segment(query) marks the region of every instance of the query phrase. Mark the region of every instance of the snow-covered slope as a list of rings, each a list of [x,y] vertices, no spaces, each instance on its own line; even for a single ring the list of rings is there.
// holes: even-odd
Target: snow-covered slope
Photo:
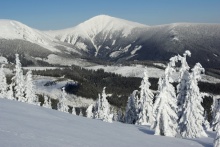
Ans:
[[[131,125],[113,122],[114,123],[107,123],[97,120],[90,119],[72,115],[41,107],[15,101],[12,101],[4,99],[0,99],[0,146],[3,147],[13,146],[14,147],[30,147],[28,146],[37,147],[43,146],[46,147],[78,147],[82,147],[86,146],[95,147],[103,146],[108,147],[112,146],[117,147],[135,147],[133,146],[142,147],[178,147],[211,147],[212,145],[214,133],[209,133],[210,137],[197,139],[193,140],[187,139],[175,138],[158,136],[154,136],[154,131],[150,130],[147,126],[141,126]]]
[[[19,39],[31,42],[39,45],[43,47],[46,47],[46,49],[50,49],[52,51],[60,51],[53,47],[55,44],[53,42],[55,39],[47,35],[42,32],[35,29],[29,27],[24,24],[21,23],[17,21],[11,20],[0,20],[0,39]]]

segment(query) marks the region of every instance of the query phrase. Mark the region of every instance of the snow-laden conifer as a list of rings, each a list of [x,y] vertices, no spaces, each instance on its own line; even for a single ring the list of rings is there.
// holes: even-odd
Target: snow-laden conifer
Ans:
[[[103,89],[101,101],[101,114],[102,112],[101,116],[104,118],[100,118],[104,120],[102,121],[109,122],[111,123],[113,118],[113,114],[110,113],[110,104],[108,103],[107,96],[105,92],[106,87],[103,88]]]
[[[129,97],[127,103],[125,115],[125,123],[131,124],[135,124],[137,120],[137,111],[135,102],[137,98],[137,94],[138,92],[136,89]]]
[[[218,103],[218,99],[214,99],[213,103],[214,107],[213,105],[213,111],[212,109],[213,113],[213,117],[212,126],[214,131],[218,130],[217,129],[217,125],[220,119],[220,112],[219,114],[220,109],[220,105]]]
[[[101,114],[102,116],[101,111],[101,98],[100,94],[98,94],[98,98],[95,105],[94,110],[94,117],[95,119],[99,119],[102,118]]]
[[[141,88],[140,93],[139,108],[138,113],[138,117],[136,123],[138,125],[142,125],[151,124],[151,126],[154,122],[153,107],[153,99],[154,95],[150,89],[151,84],[150,84],[148,75],[147,71],[147,67],[146,69],[145,67],[144,76],[142,80],[140,88]]]
[[[90,105],[89,106],[86,111],[87,117],[90,118],[94,118],[94,115],[93,111],[94,105],[92,104]]]
[[[189,72],[190,66],[189,68],[188,64],[186,60],[187,55],[188,56],[190,57],[191,55],[190,51],[187,50],[183,55],[183,57],[179,55],[178,58],[180,61],[181,62],[181,66],[179,71],[179,75],[178,80],[179,78],[179,84],[177,86],[177,96],[178,112],[178,116],[181,117],[183,110],[184,112],[183,108],[183,104],[184,104],[187,91],[187,84],[189,80]]]
[[[18,54],[14,55],[16,56],[15,61],[16,59],[15,71],[15,75],[12,79],[13,82],[15,87],[14,86],[15,93],[15,97],[18,101],[25,102],[26,102],[26,98],[24,96],[24,80],[22,67],[19,59],[19,55]]]
[[[27,103],[32,104],[38,105],[38,100],[35,92],[32,76],[32,71],[28,71],[26,74],[25,83],[24,87],[25,87],[24,93],[26,98]]]
[[[175,67],[175,63],[177,62],[177,57],[175,56],[170,59],[170,63],[167,66],[165,70],[165,74],[163,78],[160,79],[158,83],[159,84],[158,89],[158,95],[156,96],[156,100],[154,105],[155,121],[153,128],[155,128],[155,135],[162,135],[166,136],[175,137],[177,134],[178,130],[178,126],[177,122],[178,118],[177,113],[177,103],[175,89],[171,83],[173,82],[172,76],[175,71],[176,70],[172,67]]]
[[[44,98],[44,102],[43,107],[47,108],[52,109],[51,103],[51,99],[47,98],[49,97],[45,95]]]
[[[219,101],[219,100],[215,98],[213,98],[213,103],[211,107],[212,111],[212,116],[213,118],[212,123],[212,127],[213,131],[216,131],[216,125],[218,121],[219,117],[218,119],[219,115],[217,115],[217,111],[220,109],[219,106],[220,108]]]
[[[200,92],[198,85],[198,80],[202,79],[201,78],[201,73],[204,72],[204,67],[203,69],[200,63],[197,63],[192,70],[192,74],[191,72],[190,77],[188,84],[187,82],[187,90],[186,97],[185,101],[183,105],[184,110],[179,122],[180,129],[180,133],[182,137],[192,138],[201,137],[207,136],[206,132],[205,132],[203,127],[204,117],[203,118],[204,109],[201,104],[202,100],[202,95]]]
[[[13,89],[13,85],[11,83],[8,88],[9,90],[7,92],[7,98],[11,100],[15,100],[14,95]]]
[[[70,112],[68,112],[69,108],[66,104],[65,101],[66,103],[66,95],[67,95],[65,91],[65,87],[63,87],[62,90],[61,98],[58,104],[58,111],[64,112],[68,113]]]
[[[5,98],[7,97],[7,83],[6,76],[4,72],[4,64],[2,64],[0,70],[0,97]]]
[[[218,107],[217,110],[216,115],[216,119],[218,119],[216,123],[216,136],[214,140],[214,147],[220,147],[220,107]]]

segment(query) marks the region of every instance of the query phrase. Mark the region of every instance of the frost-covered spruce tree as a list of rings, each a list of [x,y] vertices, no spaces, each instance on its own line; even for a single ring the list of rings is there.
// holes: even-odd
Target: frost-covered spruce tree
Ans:
[[[201,104],[202,100],[202,95],[200,92],[198,85],[198,80],[202,79],[201,78],[201,73],[204,72],[204,67],[203,69],[200,63],[197,63],[192,70],[192,74],[191,72],[190,77],[188,84],[187,82],[187,90],[185,103],[183,105],[184,110],[179,122],[180,132],[180,133],[182,137],[191,138],[203,137],[207,136],[206,132],[205,132],[203,127],[204,117],[203,118],[204,109]]]
[[[158,89],[159,89],[157,97],[156,95],[156,100],[154,105],[155,121],[154,126],[152,126],[155,130],[155,135],[160,135],[174,137],[177,135],[178,130],[178,126],[177,122],[178,118],[177,113],[177,101],[176,96],[175,89],[171,83],[173,82],[172,76],[175,71],[174,66],[175,68],[175,62],[177,62],[177,57],[173,57],[170,60],[170,62],[167,66],[165,70],[165,77],[164,75],[163,79],[160,79],[158,85],[159,83]]]
[[[13,89],[13,85],[11,83],[9,86],[9,90],[7,92],[7,98],[11,100],[15,100],[14,95]]]
[[[94,118],[97,119],[103,118],[101,111],[101,98],[100,94],[98,94],[98,98],[95,105],[94,110]]]
[[[37,96],[36,96],[33,82],[32,75],[32,71],[28,71],[26,74],[26,78],[25,85],[24,84],[25,88],[24,92],[26,99],[27,103],[32,104],[38,105],[38,101]]]
[[[15,93],[15,97],[18,101],[25,102],[26,102],[26,98],[24,96],[24,82],[23,71],[21,67],[21,64],[19,59],[19,55],[18,54],[14,55],[16,56],[15,61],[16,59],[15,71],[15,75],[12,79],[13,82],[15,87],[14,86]]]
[[[218,110],[220,106],[219,103],[219,99],[213,98],[213,103],[211,107],[212,111],[212,116],[213,118],[212,123],[212,127],[213,131],[216,131],[216,125],[218,121],[219,117],[220,116],[216,115]]]
[[[93,111],[94,105],[92,104],[90,105],[89,106],[86,111],[87,117],[88,118],[94,118],[94,114]]]
[[[148,75],[147,71],[147,67],[146,69],[145,67],[144,76],[142,80],[140,88],[141,88],[140,93],[139,107],[138,116],[136,123],[138,125],[142,125],[151,124],[151,126],[154,122],[153,109],[153,99],[154,95],[150,89],[151,84],[150,84]]]
[[[58,104],[58,111],[64,112],[68,113],[70,112],[68,112],[69,108],[65,103],[66,99],[66,95],[67,95],[65,91],[65,87],[63,87],[62,90],[61,98],[59,103]]]
[[[0,97],[5,98],[7,97],[7,82],[5,74],[3,70],[4,68],[3,69],[4,65],[1,65],[0,72]]]
[[[100,118],[104,120],[102,121],[109,122],[111,123],[113,118],[113,114],[110,113],[110,104],[108,103],[107,96],[105,92],[106,87],[103,88],[101,103],[101,112],[102,112],[101,116],[103,116],[103,118]]]
[[[181,65],[179,72],[179,78],[178,76],[179,81],[179,84],[177,86],[177,98],[178,110],[178,114],[179,118],[181,117],[183,110],[183,104],[184,104],[187,91],[187,87],[186,87],[189,80],[189,74],[190,76],[189,72],[190,66],[189,68],[188,64],[186,60],[186,57],[189,56],[189,57],[191,56],[191,52],[187,50],[183,55],[183,57],[179,55],[178,57],[179,61],[180,59]]]
[[[44,102],[43,107],[47,108],[52,109],[51,103],[51,99],[47,98],[49,97],[45,95],[44,98]]]
[[[216,114],[216,118],[218,119],[216,123],[216,136],[214,140],[214,147],[220,147],[220,107],[218,107],[217,110]]]
[[[213,119],[212,123],[213,131],[216,131],[217,129],[217,125],[220,119],[220,111],[219,113],[220,109],[220,104],[219,106],[218,101],[216,98],[213,102],[214,106],[213,107]],[[214,109],[215,107],[215,111]]]
[[[129,97],[127,103],[125,115],[125,123],[131,124],[135,124],[137,120],[137,111],[135,102],[137,98],[137,94],[138,92],[136,89]]]

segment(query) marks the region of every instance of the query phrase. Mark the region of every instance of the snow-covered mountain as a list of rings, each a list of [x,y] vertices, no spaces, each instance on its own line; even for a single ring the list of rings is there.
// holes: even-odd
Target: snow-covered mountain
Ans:
[[[197,62],[199,62],[205,67],[210,67],[219,68],[220,64],[220,24],[206,24],[184,23],[178,23],[155,26],[149,26],[121,19],[105,15],[98,15],[74,27],[62,30],[50,31],[40,31],[29,27],[19,22],[11,20],[0,20],[0,54],[7,57],[16,52],[27,55],[31,58],[39,59],[52,64],[60,64],[63,60],[68,61],[68,65],[71,64],[71,60],[74,60],[73,64],[77,63],[80,58],[98,59],[109,61],[123,62],[129,60],[135,60],[166,61],[175,54],[181,54],[186,50],[190,50],[192,54],[192,58],[189,59],[189,64],[193,65]]]
[[[219,67],[220,63],[220,42],[218,41],[220,38],[220,24],[207,24],[185,23],[178,23],[155,26],[148,26],[104,15],[100,15],[92,18],[82,23],[75,27],[63,30],[53,31],[47,31],[46,33],[61,41],[73,44],[77,48],[84,51],[87,55],[92,56],[106,60],[114,61],[137,60],[156,60],[167,61],[174,54],[181,54],[186,50],[191,50],[193,58],[190,59],[190,64],[194,64],[197,62],[201,62],[206,67]]]
[[[50,36],[43,32],[36,29],[34,29],[28,26],[17,21],[11,20],[1,20],[0,18],[0,55],[1,55],[10,59],[13,58],[15,53],[18,53],[22,55],[21,58],[25,57],[25,61],[26,63],[35,64],[43,64],[47,63],[54,64],[65,64],[62,62],[67,61],[67,65],[75,64],[77,60],[81,60],[77,58],[82,55],[81,51],[76,49],[71,45],[60,41]],[[68,63],[70,59],[72,63]]]
[[[105,15],[100,15],[92,18],[80,24],[75,27],[63,30],[54,31],[50,31],[46,32],[48,34],[52,36],[61,41],[69,43],[82,50],[83,50],[90,55],[93,56],[101,58],[108,56],[112,57],[116,56],[117,53],[113,53],[114,51],[123,50],[122,52],[126,53],[129,49],[131,44],[137,40],[140,35],[142,31],[148,28],[148,26],[133,22]]]
[[[112,146],[117,147],[131,147],[135,146],[142,147],[146,146],[153,147],[211,147],[213,143],[213,137],[216,135],[212,132],[209,132],[209,137],[194,139],[187,139],[177,138],[158,136],[153,135],[155,131],[150,130],[148,126],[143,126],[124,124],[116,122],[108,123],[98,120],[91,119],[73,115],[45,108],[38,106],[28,104],[15,101],[8,100],[0,98],[0,139],[1,137],[0,145],[1,147],[12,146],[28,146],[37,147],[41,146],[54,147],[79,147],[89,146],[93,147],[102,146],[108,147]]]

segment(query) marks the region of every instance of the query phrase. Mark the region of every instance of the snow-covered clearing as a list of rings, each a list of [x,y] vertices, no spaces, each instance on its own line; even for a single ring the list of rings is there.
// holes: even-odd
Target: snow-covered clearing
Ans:
[[[3,147],[9,146],[18,147],[38,147],[42,146],[47,147],[78,147],[76,146],[85,147],[89,146],[94,147],[100,146],[129,147],[144,147],[148,146],[149,147],[212,147],[212,145],[214,134],[213,132],[209,133],[210,137],[191,140],[189,139],[173,138],[169,137],[157,136],[153,135],[154,131],[150,130],[147,126],[139,126],[124,124],[116,122],[110,123],[106,123],[98,120],[90,119],[65,113],[45,108],[38,106],[28,104],[4,99],[0,99],[0,146]]]
[[[109,66],[98,65],[94,66],[89,66],[84,68],[89,69],[96,70],[100,69],[104,69],[105,72],[109,72],[114,73],[127,77],[138,77],[142,78],[144,72],[145,66],[141,65],[123,66]],[[164,75],[164,71],[165,70],[154,67],[147,67],[148,71],[149,78],[150,77],[158,78]],[[220,79],[207,75],[202,75],[202,81],[212,83],[220,83]],[[174,75],[176,79],[177,77],[178,79],[178,75]],[[162,64],[156,64],[158,65],[165,66]]]

